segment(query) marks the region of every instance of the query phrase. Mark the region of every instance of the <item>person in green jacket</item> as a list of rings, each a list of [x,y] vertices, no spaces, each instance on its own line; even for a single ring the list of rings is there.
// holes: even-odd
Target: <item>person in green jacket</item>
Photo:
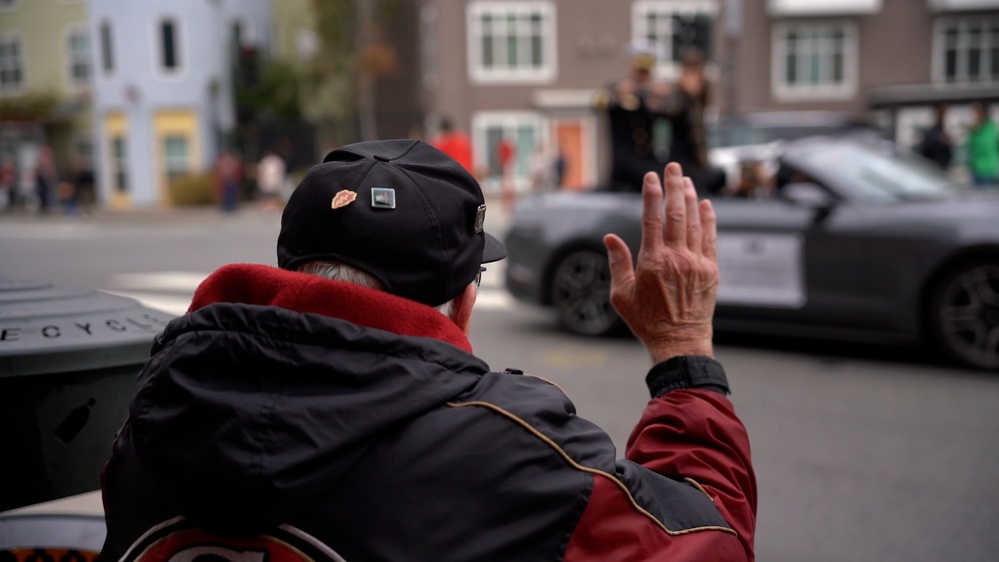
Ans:
[[[972,108],[974,115],[974,121],[968,133],[967,142],[967,151],[968,165],[975,185],[995,185],[999,179],[999,131],[994,121],[990,118],[987,105],[983,102],[972,102]]]

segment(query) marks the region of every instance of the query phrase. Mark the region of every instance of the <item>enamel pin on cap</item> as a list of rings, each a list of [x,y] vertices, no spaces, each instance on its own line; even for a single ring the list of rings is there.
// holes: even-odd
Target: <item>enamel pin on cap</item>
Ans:
[[[351,203],[356,200],[357,196],[356,192],[345,190],[338,191],[332,200],[331,208],[335,210],[343,207]]]
[[[395,190],[393,188],[373,187],[371,189],[371,205],[373,208],[388,209],[394,209],[396,206]]]

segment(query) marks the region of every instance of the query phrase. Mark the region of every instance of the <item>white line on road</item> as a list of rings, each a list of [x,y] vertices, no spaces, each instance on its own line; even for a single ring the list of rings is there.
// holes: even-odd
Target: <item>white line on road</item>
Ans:
[[[105,292],[136,299],[144,306],[166,312],[177,316],[185,314],[190,305],[191,298],[187,297],[173,296],[147,292],[108,290]],[[490,290],[482,290],[476,298],[475,310],[499,310],[508,309],[513,301],[509,295],[502,291]]]
[[[105,292],[125,297],[132,298],[140,302],[144,306],[171,314],[176,316],[180,316],[186,313],[191,301],[191,297],[170,296],[161,294],[140,292],[106,290]]]
[[[112,282],[115,287],[122,288],[136,288],[146,290],[161,290],[193,292],[208,275],[200,272],[166,271],[164,272],[133,274],[120,274],[112,277]]]
[[[112,286],[107,292],[136,299],[145,306],[179,316],[186,313],[191,301],[191,296],[208,274],[201,272],[179,271],[164,271],[151,273],[120,274],[112,276],[111,281]],[[476,299],[476,310],[500,310],[509,308],[514,301],[506,291],[495,287],[496,277],[484,280]]]

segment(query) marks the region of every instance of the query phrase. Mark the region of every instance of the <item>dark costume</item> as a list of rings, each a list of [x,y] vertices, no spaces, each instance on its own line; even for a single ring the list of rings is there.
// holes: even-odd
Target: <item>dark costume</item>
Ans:
[[[689,176],[697,189],[699,196],[718,194],[724,189],[727,180],[722,169],[711,166],[708,160],[707,134],[704,122],[704,113],[706,109],[709,84],[704,84],[705,92],[700,96],[695,97],[690,95],[681,88],[675,88],[668,101],[667,110],[672,128],[669,147],[669,160],[679,163],[683,168],[685,175]]]
[[[657,120],[666,118],[662,99],[652,95],[648,88],[641,87],[636,89],[635,93],[619,96],[616,92],[616,83],[609,86],[599,96],[597,102],[598,108],[607,112],[612,154],[609,188],[615,191],[640,191],[645,174],[651,171],[661,174],[666,162],[658,159],[654,151],[654,130]]]
[[[655,96],[646,88],[638,88],[634,94],[619,95],[615,93],[616,85],[610,85],[598,98],[598,108],[606,110],[610,131],[612,156],[609,188],[614,191],[641,191],[644,175],[651,171],[661,175],[667,162],[679,162],[701,195],[718,193],[724,188],[726,179],[723,169],[710,167],[707,156],[707,144],[704,120],[705,100],[692,97],[679,88],[675,88],[666,96]],[[654,138],[657,122],[668,125],[668,152],[660,157],[655,154]]]
[[[234,560],[261,553],[276,560],[291,547],[315,560],[553,560],[752,560],[756,489],[745,431],[723,393],[728,387],[720,364],[706,357],[679,357],[652,368],[648,380],[653,396],[628,443],[627,460],[617,460],[611,440],[598,428],[575,415],[574,406],[555,384],[517,372],[489,372],[456,324],[433,308],[372,289],[258,265],[222,267],[198,288],[189,314],[171,322],[154,344],[152,357],[139,376],[130,404],[130,418],[116,441],[103,478],[108,530],[102,560],[158,560],[208,553]]]
[[[918,149],[920,154],[933,162],[942,169],[946,170],[949,168],[952,157],[952,148],[948,137],[942,124],[935,124],[926,131],[922,139]]]

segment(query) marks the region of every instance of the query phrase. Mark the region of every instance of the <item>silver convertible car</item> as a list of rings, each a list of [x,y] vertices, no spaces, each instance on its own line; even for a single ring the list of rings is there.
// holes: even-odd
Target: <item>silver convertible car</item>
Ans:
[[[721,278],[715,320],[715,332],[761,334],[909,345],[928,342],[966,366],[999,371],[999,190],[974,190],[958,187],[923,161],[895,156],[856,140],[816,137],[788,143],[780,158],[777,187],[772,197],[751,199],[716,197],[713,202],[719,221],[718,253]],[[625,330],[609,302],[609,270],[601,237],[610,231],[621,235],[636,256],[640,238],[640,195],[596,191],[551,193],[520,199],[515,209],[505,241],[509,254],[505,277],[506,288],[517,299],[553,308],[561,325],[572,333],[594,336]]]

